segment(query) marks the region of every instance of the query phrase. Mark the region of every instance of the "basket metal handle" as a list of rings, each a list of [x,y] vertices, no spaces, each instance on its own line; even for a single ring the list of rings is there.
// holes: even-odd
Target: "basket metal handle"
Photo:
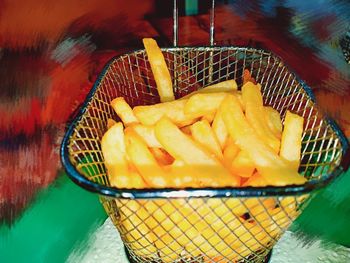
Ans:
[[[178,31],[179,27],[178,20],[178,0],[173,0],[173,46],[176,47],[178,46]],[[210,22],[209,39],[210,46],[214,46],[215,44],[214,40],[215,38],[215,0],[211,0],[210,18]]]

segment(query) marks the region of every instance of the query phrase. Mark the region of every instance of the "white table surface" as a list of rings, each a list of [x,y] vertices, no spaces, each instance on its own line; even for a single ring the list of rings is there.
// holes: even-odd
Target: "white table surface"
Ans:
[[[300,240],[299,241],[292,232],[287,231],[273,249],[273,253],[270,263],[350,263],[350,248],[348,248],[334,244],[329,244],[325,245],[319,241],[315,241],[310,245],[304,246]],[[103,225],[90,235],[89,239],[87,240],[72,252],[67,261],[69,263],[128,263],[122,242],[116,229],[108,218]]]

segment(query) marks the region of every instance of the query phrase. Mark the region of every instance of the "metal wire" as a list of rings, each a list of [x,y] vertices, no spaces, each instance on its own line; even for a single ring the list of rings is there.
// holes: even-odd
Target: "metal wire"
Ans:
[[[178,43],[178,0],[173,0],[173,46],[176,47],[177,47]]]

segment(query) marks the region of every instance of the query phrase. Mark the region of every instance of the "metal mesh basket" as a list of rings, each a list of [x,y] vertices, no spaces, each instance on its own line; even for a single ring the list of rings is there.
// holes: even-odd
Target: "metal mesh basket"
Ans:
[[[109,102],[114,98],[122,95],[131,106],[158,103],[159,99],[155,86],[155,82],[144,49],[115,58],[107,65],[93,88],[76,118],[67,131],[62,146],[62,161],[71,179],[86,189],[98,193],[106,211],[119,231],[122,239],[132,259],[136,262],[263,262],[266,256],[281,235],[301,212],[316,190],[325,185],[342,172],[341,162],[348,146],[345,138],[335,124],[324,116],[315,106],[311,90],[290,71],[279,58],[268,52],[250,48],[226,47],[186,47],[162,49],[174,83],[174,91],[177,98],[208,85],[229,79],[236,79],[239,86],[242,84],[243,70],[248,68],[257,82],[261,84],[264,103],[278,110],[283,118],[287,109],[299,114],[305,118],[305,126],[302,138],[302,154],[299,172],[309,180],[301,186],[271,187],[183,189],[149,189],[135,190],[110,187],[101,150],[100,140],[107,127],[107,118],[118,119]]]

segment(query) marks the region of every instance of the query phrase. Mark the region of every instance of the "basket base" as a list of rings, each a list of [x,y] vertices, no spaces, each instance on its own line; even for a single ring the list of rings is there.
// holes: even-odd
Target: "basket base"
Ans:
[[[129,252],[128,253],[128,249],[124,246],[124,249],[129,262],[130,263],[137,263],[137,262],[133,260]],[[264,263],[269,263],[271,259],[272,253],[272,248],[269,253],[266,255]]]

